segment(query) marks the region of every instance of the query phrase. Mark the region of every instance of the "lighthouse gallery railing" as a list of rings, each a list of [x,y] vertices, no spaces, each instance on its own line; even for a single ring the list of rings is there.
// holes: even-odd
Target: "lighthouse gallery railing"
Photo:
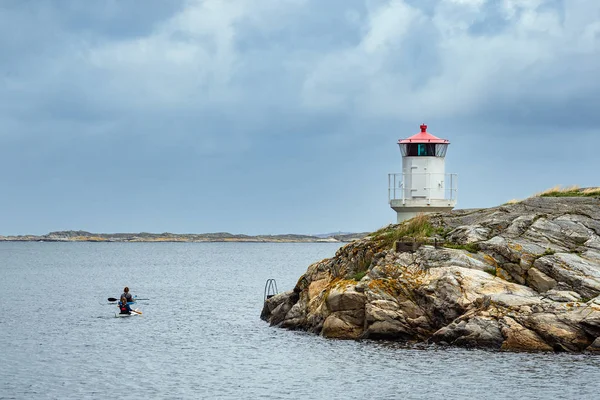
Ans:
[[[388,176],[388,204],[393,200],[402,200],[403,204],[407,199],[426,198],[428,202],[433,199],[440,200],[457,201],[457,190],[458,178],[457,174],[423,173],[414,173],[410,174],[398,173],[390,173]],[[406,178],[409,174],[412,182],[418,180],[425,183],[424,191],[426,196],[414,196],[413,192],[419,190],[413,187],[405,187]],[[443,198],[439,195],[443,189]],[[432,198],[432,191],[435,193]]]

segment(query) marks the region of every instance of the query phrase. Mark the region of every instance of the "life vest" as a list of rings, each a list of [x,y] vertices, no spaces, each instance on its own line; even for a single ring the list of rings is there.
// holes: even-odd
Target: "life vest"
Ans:
[[[119,303],[120,313],[121,314],[130,314],[130,310],[127,304]]]

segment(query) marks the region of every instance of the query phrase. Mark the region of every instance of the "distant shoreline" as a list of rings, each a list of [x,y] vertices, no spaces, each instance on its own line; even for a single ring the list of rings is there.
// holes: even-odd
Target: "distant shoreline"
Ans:
[[[369,233],[345,233],[321,235],[316,236],[288,234],[276,235],[255,235],[257,236],[225,233],[183,234],[163,233],[159,234],[151,233],[92,233],[84,231],[59,231],[43,235],[28,235],[0,236],[0,242],[184,242],[238,242],[261,243],[325,243],[348,242],[365,237]]]

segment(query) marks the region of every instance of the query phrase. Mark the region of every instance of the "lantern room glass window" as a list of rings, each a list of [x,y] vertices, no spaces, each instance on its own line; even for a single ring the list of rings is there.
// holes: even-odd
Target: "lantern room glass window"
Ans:
[[[401,151],[402,157],[407,156],[407,145],[405,144],[399,144],[399,146]]]
[[[435,156],[435,144],[423,143],[411,143],[407,145],[407,156]]]
[[[448,144],[436,144],[435,147],[435,155],[438,157],[445,157],[448,146]]]
[[[400,144],[400,149],[403,156],[428,156],[445,157],[446,152],[447,150],[448,144],[419,143],[409,143],[405,144]]]

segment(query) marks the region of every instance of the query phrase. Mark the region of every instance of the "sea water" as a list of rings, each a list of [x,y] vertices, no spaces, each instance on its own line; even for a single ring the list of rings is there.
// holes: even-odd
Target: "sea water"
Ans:
[[[600,357],[591,355],[510,353],[433,347],[413,348],[390,342],[328,340],[308,333],[273,328],[260,319],[266,279],[275,278],[280,291],[291,289],[310,263],[333,256],[340,244],[208,243],[4,243],[0,243],[0,399],[81,399],[85,398],[172,399],[465,399],[600,399]],[[126,285],[135,296],[150,299],[137,302],[144,315],[128,318],[115,318],[116,305],[107,303],[107,297],[118,297]]]

